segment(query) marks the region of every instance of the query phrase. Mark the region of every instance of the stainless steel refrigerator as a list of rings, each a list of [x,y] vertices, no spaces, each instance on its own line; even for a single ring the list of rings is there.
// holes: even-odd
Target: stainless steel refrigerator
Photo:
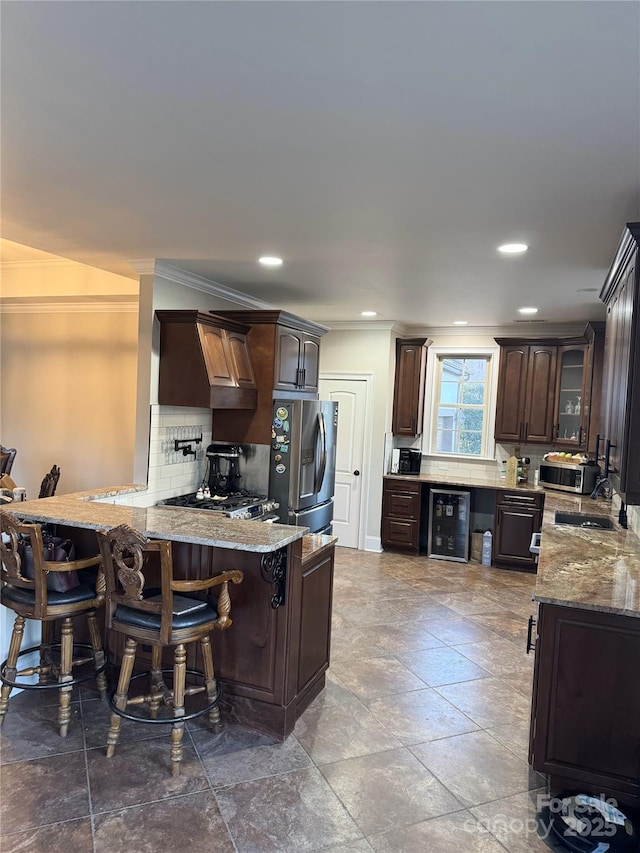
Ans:
[[[338,404],[330,401],[300,400],[274,400],[269,480],[269,497],[280,504],[278,512],[282,523],[308,527],[312,532],[331,533],[335,476]]]

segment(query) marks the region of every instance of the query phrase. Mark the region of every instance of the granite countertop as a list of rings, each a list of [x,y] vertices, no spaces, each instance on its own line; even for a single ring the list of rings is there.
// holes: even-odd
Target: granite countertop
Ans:
[[[315,533],[308,533],[303,537],[302,548],[302,561],[303,565],[312,559],[317,557],[325,551],[330,550],[338,541],[338,537],[330,535]]]
[[[29,521],[45,522],[91,529],[106,530],[124,523],[151,538],[160,538],[221,548],[257,552],[273,552],[301,538],[308,532],[309,528],[232,519],[196,510],[157,506],[144,508],[127,506],[106,502],[107,498],[146,488],[145,487],[127,486],[71,494],[4,505],[2,511],[11,513]]]
[[[534,599],[539,602],[619,614],[640,618],[640,540],[634,532],[620,528],[610,500],[592,500],[589,495],[580,495],[548,489],[528,483],[508,488],[503,480],[496,478],[477,478],[431,474],[410,475],[402,474],[387,474],[384,479],[448,485],[459,487],[544,493],[545,497],[541,543]],[[556,510],[611,516],[615,524],[615,530],[584,529],[565,525],[555,525],[554,518]]]
[[[640,539],[633,531],[620,528],[617,519],[617,512],[612,512],[611,501],[592,500],[587,496],[548,491],[546,497],[534,601],[635,617],[640,617]],[[614,530],[583,529],[554,523],[555,510],[610,516],[616,525]]]
[[[401,474],[388,474],[384,476],[384,480],[391,480],[410,481],[428,484],[438,484],[449,485],[464,488],[482,488],[500,490],[546,493],[545,489],[540,486],[536,486],[531,483],[521,483],[514,487],[507,486],[505,480],[498,477],[492,478],[457,476],[433,473],[413,475]]]

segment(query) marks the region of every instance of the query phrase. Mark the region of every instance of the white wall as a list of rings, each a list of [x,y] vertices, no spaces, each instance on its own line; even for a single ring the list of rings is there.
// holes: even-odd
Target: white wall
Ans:
[[[393,382],[395,351],[395,334],[390,328],[332,330],[321,339],[320,373],[340,374],[341,372],[351,374],[361,372],[373,375],[373,390],[371,436],[371,453],[369,461],[369,490],[365,514],[365,538],[367,550],[380,550],[380,536],[382,493],[382,478],[384,473],[385,435],[390,427],[393,398]]]

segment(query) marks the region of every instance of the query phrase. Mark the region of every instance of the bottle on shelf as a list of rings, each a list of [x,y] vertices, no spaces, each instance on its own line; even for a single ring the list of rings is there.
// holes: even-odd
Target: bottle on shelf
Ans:
[[[445,515],[448,517],[453,517],[454,513],[454,508],[452,496],[448,496],[446,501],[445,508]]]
[[[443,514],[443,500],[441,496],[439,496],[436,501],[435,512],[435,513],[437,517],[441,517]]]
[[[458,516],[461,523],[466,521],[467,510],[465,500],[462,496],[458,500]]]

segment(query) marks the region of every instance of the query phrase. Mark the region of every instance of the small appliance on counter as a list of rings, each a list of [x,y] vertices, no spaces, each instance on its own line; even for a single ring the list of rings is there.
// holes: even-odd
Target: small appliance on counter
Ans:
[[[560,490],[580,494],[591,494],[602,471],[595,461],[589,459],[583,454],[560,453],[547,453],[539,466],[539,484],[545,488]]]
[[[422,461],[422,450],[412,450],[408,447],[401,447],[397,449],[398,457],[398,474],[419,474]],[[393,455],[392,457],[392,470],[393,468]]]

